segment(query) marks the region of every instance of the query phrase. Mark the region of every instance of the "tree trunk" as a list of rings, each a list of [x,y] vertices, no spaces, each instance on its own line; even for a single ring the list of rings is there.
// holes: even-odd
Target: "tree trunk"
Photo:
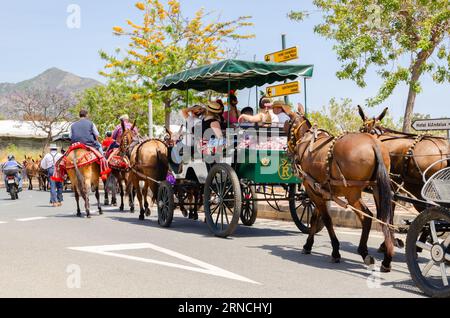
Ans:
[[[408,98],[407,100],[404,117],[403,128],[403,132],[408,133],[410,132],[412,123],[412,118],[415,102],[415,101],[417,94],[415,90],[414,91],[414,87],[417,82],[411,82],[409,88]]]
[[[170,101],[166,101],[164,104],[165,116],[165,127],[169,129],[170,129],[170,125],[171,105]]]

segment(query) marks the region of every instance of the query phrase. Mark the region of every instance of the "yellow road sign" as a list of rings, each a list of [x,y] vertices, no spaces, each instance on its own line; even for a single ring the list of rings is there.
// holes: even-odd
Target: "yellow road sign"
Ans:
[[[290,48],[276,52],[265,55],[265,61],[268,62],[272,62],[279,63],[288,61],[296,59],[298,59],[298,47],[292,47]]]
[[[275,97],[288,95],[300,93],[300,85],[298,81],[294,81],[296,82],[291,82],[289,83],[272,86],[266,88],[266,93],[268,97]]]

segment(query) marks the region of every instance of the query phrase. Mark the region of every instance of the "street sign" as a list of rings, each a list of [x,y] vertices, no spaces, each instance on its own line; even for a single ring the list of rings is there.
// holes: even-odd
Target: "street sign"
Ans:
[[[412,127],[416,130],[420,131],[439,130],[450,130],[450,118],[448,119],[432,119],[418,120],[414,122],[413,121]]]
[[[267,87],[266,90],[266,95],[269,97],[275,97],[288,95],[300,93],[300,85],[298,81],[294,81],[296,82],[291,82],[283,84],[272,86]]]
[[[279,63],[288,61],[298,59],[298,47],[293,47],[277,52],[276,52],[265,55],[265,61],[268,62],[272,62]]]

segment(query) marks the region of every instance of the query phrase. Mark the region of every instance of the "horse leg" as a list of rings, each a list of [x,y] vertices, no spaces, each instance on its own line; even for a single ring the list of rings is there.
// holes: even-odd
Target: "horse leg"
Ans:
[[[141,190],[139,185],[139,181],[136,177],[134,178],[133,179],[133,183],[134,191],[136,192],[139,203],[140,211],[139,220],[144,220],[145,218],[145,211],[143,205],[143,199]]]
[[[28,190],[33,190],[32,183],[32,177],[29,176],[28,178],[29,182]]]
[[[151,214],[151,211],[149,207],[148,198],[148,193],[149,185],[146,181],[142,192],[144,202],[145,214],[148,218]]]
[[[99,187],[97,186],[95,190],[95,195],[97,202],[98,209],[99,215],[102,215],[103,213],[100,202],[100,196]]]
[[[119,188],[120,192],[121,202],[119,209],[119,211],[124,211],[124,191],[122,181],[121,179],[119,182]],[[130,203],[131,205],[131,200]],[[131,197],[131,194],[130,195]]]
[[[110,175],[107,180],[103,181],[104,187],[104,196],[105,196],[104,200],[104,204],[105,206],[109,206],[109,201],[108,188],[110,181]]]
[[[81,217],[82,216],[81,213],[79,201],[80,196],[77,188],[74,188],[75,197],[77,206],[77,217]]]
[[[388,235],[390,235],[392,239],[393,242],[395,242],[395,239],[392,231],[385,225],[381,225],[382,227],[383,232],[385,236],[384,247],[385,245],[384,253],[384,257],[381,268],[381,272],[390,272],[391,268],[391,264],[394,252],[393,249],[389,251],[386,247],[386,244],[388,239]],[[374,198],[377,208],[377,215],[379,210],[381,208],[380,203],[380,199],[379,192],[376,186],[372,189],[374,190],[373,193]],[[393,224],[393,213],[392,215],[392,219],[387,223],[392,224]]]
[[[313,213],[312,217],[311,218],[311,228],[306,242],[304,246],[303,245],[303,249],[302,253],[306,255],[312,254],[311,253],[314,242],[314,237],[317,230],[318,223],[319,217],[318,219],[318,215],[321,215],[326,212],[327,207],[325,201],[322,200],[319,196],[315,195],[311,188],[309,186],[305,185],[306,189],[307,192],[313,202],[315,203],[316,207],[316,213]]]
[[[365,264],[368,266],[375,264],[375,259],[369,255],[367,244],[372,224],[372,219],[364,216],[359,213],[356,213],[361,223],[362,227],[362,232],[358,249],[358,254],[360,254]],[[373,214],[364,203],[361,198],[361,193],[355,192],[350,195],[346,195],[347,200],[351,206],[357,209],[362,211],[371,216],[373,216]]]
[[[113,183],[112,185],[111,194],[112,198],[111,201],[111,205],[113,206],[117,206],[117,181],[116,177],[111,174]]]

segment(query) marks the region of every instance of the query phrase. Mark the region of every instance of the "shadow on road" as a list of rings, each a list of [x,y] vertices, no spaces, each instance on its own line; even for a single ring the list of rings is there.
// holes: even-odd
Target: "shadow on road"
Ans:
[[[246,227],[239,224],[234,234],[227,239],[232,239],[242,237],[263,237],[286,236],[299,235],[301,232],[283,229],[276,229],[252,227]],[[196,221],[191,220],[180,217],[174,217],[174,221],[170,228],[165,229],[169,231],[175,231],[185,233],[198,234],[207,237],[212,237],[213,235],[210,231],[206,223],[204,223],[202,218]],[[125,222],[142,226],[161,228],[155,219],[146,219],[145,221],[141,221],[138,219],[139,213],[135,213],[136,217],[111,217],[111,219],[121,222]],[[111,212],[116,213],[116,211],[107,211],[106,214]]]

